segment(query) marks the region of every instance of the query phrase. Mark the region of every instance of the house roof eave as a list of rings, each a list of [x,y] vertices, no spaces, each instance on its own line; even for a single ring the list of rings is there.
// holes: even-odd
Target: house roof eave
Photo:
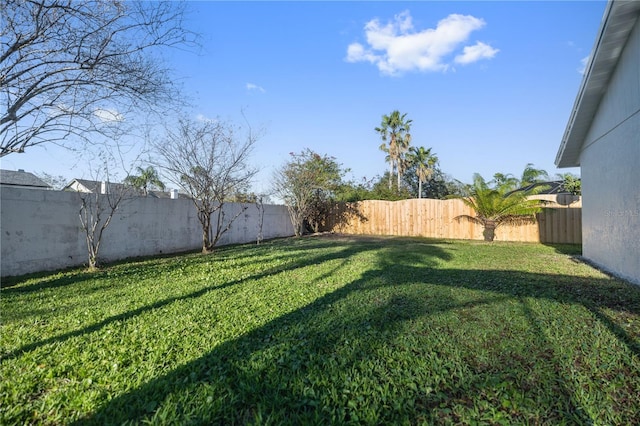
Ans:
[[[640,2],[636,0],[610,0],[607,4],[594,46],[589,57],[584,76],[582,81],[555,160],[556,166],[560,168],[580,166],[580,155],[583,144],[595,115],[629,36],[640,14]]]

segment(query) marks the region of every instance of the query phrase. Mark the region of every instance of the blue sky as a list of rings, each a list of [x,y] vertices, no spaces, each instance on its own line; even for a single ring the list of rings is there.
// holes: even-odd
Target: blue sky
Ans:
[[[422,2],[192,2],[189,26],[202,34],[202,49],[198,54],[173,51],[167,56],[194,107],[187,113],[194,118],[222,118],[242,123],[242,110],[253,127],[265,130],[251,160],[261,168],[254,190],[267,192],[272,171],[288,159],[290,153],[306,148],[333,156],[352,172],[349,176],[355,179],[383,174],[387,168],[375,129],[383,115],[397,109],[413,120],[412,145],[430,147],[439,156],[441,169],[456,179],[468,182],[475,171],[489,179],[496,172],[519,174],[528,162],[553,174],[578,169],[556,170],[553,162],[582,78],[580,70],[591,50],[606,3],[602,1]],[[53,147],[33,148],[20,155],[15,153],[2,159],[2,168],[87,178],[89,172],[68,153]]]

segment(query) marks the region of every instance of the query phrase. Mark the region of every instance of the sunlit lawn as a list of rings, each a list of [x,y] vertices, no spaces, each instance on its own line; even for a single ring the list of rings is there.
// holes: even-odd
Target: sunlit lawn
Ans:
[[[76,271],[3,280],[1,303],[0,424],[138,423],[271,424],[632,424],[640,419],[640,288],[608,277],[574,258],[580,247],[506,243],[456,242],[398,238],[365,238],[325,236],[222,248],[212,255],[196,254],[116,264],[94,273]]]

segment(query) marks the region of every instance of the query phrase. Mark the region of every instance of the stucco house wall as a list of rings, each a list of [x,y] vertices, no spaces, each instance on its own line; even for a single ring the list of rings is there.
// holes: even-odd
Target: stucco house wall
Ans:
[[[597,265],[633,282],[640,283],[640,25],[637,21],[616,68],[586,138],[580,156],[583,202],[583,255]]]
[[[610,0],[607,4],[594,48],[556,159],[558,167],[580,166],[582,182],[582,222],[583,256],[601,268],[640,285],[640,1]]]

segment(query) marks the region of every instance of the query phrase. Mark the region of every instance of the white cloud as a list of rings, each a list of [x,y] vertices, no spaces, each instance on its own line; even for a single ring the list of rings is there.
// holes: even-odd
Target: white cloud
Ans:
[[[462,54],[455,56],[455,63],[466,65],[478,61],[482,59],[490,59],[494,57],[499,51],[499,50],[492,47],[482,42],[478,41],[475,45],[471,46],[465,46]]]
[[[368,62],[376,65],[383,74],[394,75],[407,71],[446,71],[450,66],[446,59],[467,40],[472,32],[485,26],[485,21],[470,15],[452,14],[439,21],[435,29],[415,30],[413,25],[412,18],[409,11],[405,11],[395,16],[393,20],[383,26],[377,18],[370,21],[364,26],[367,48],[360,43],[353,43],[348,46],[345,61],[350,62]],[[478,42],[475,46],[468,46],[470,53],[463,52],[459,57],[467,61],[462,63],[469,63],[482,59],[493,57],[499,51],[486,44]]]
[[[262,87],[252,83],[247,83],[246,85],[246,89],[250,91],[254,91],[252,90],[258,91],[261,93],[266,93],[266,90]]]
[[[580,62],[581,64],[579,68],[577,70],[580,74],[584,75],[585,71],[586,71],[586,67],[589,61],[590,56],[585,56],[587,57],[582,58]]]
[[[117,110],[105,108],[98,108],[92,113],[97,117],[104,123],[119,122],[124,121],[124,116],[117,111]]]
[[[214,123],[218,121],[216,118],[210,118],[200,113],[196,115],[196,120],[201,122],[210,123]]]

